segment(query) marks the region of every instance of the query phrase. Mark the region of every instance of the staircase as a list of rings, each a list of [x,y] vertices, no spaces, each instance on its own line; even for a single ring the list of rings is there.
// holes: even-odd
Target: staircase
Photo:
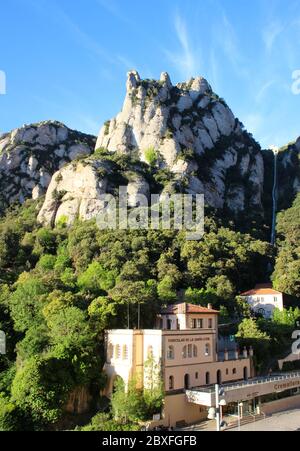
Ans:
[[[238,428],[240,423],[240,426],[242,426],[255,423],[266,418],[266,415],[264,414],[260,414],[258,415],[254,415],[244,416],[240,421],[240,422],[237,420],[232,421],[234,422],[230,422],[226,428],[226,430],[229,430]]]

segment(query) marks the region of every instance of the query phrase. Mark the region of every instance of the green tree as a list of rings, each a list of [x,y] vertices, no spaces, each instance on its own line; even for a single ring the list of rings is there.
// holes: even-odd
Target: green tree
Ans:
[[[16,291],[10,297],[9,303],[11,314],[13,320],[17,331],[23,332],[29,329],[35,321],[41,322],[41,310],[43,306],[40,300],[41,296],[46,292],[45,288],[42,282],[38,278],[26,273],[19,277],[16,287]]]
[[[113,414],[116,421],[123,424],[130,422],[136,423],[137,422],[145,419],[146,409],[142,390],[137,389],[137,381],[133,379],[128,383],[128,386],[125,390],[125,385],[122,379],[116,379],[114,390],[111,401],[112,409]]]
[[[94,294],[101,294],[101,292],[106,292],[113,288],[115,284],[115,280],[116,276],[115,272],[106,270],[102,267],[100,263],[96,262],[92,262],[87,269],[78,279],[78,285],[82,290],[87,291]]]
[[[275,270],[273,276],[274,287],[278,290],[295,297],[297,300],[300,299],[300,195],[299,193],[292,207],[278,215],[277,227],[279,252],[276,261]]]
[[[236,336],[239,344],[243,347],[245,346],[249,348],[251,346],[253,347],[256,364],[258,370],[261,370],[263,366],[268,360],[270,356],[271,337],[265,332],[260,329],[258,323],[253,319],[245,319],[239,324],[238,332]]]
[[[50,423],[54,423],[61,417],[64,405],[67,399],[69,393],[74,384],[73,380],[70,376],[70,362],[49,357],[32,357],[26,361],[24,365],[17,373],[12,385],[12,401],[22,410],[31,416],[36,423],[41,426]]]

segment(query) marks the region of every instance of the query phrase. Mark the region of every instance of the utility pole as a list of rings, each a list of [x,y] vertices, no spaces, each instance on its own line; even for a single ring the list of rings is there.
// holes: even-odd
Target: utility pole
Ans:
[[[217,428],[217,432],[220,432],[221,428],[220,427],[220,413],[219,396],[219,386],[217,383],[215,386],[216,408],[216,416]]]
[[[221,413],[222,413],[222,407],[227,405],[226,401],[224,398],[225,392],[223,387],[216,383],[215,388],[215,396],[216,414],[215,419],[216,417],[216,424],[217,432],[223,431],[226,424],[223,420]],[[220,395],[223,399],[220,400]]]

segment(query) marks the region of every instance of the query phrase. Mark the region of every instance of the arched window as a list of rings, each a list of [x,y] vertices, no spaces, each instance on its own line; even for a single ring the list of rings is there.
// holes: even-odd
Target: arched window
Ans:
[[[128,346],[126,345],[124,345],[123,348],[122,356],[123,360],[128,360],[129,353],[128,352]]]
[[[237,369],[235,367],[233,370],[233,374],[236,375],[237,371]]]
[[[206,344],[205,347],[205,356],[207,357],[211,355],[211,349],[210,344]]]
[[[169,379],[169,390],[174,390],[174,376],[170,376]]]
[[[186,390],[189,390],[190,388],[190,375],[188,374],[186,374],[184,378],[184,385]]]
[[[187,346],[184,346],[183,349],[182,355],[185,360],[187,357]]]
[[[188,358],[192,358],[193,356],[193,347],[190,343],[188,346]]]
[[[208,371],[206,374],[206,385],[210,385],[210,374]]]
[[[198,357],[198,349],[196,345],[194,345],[193,348],[193,356],[194,358]]]
[[[169,360],[173,360],[175,357],[175,353],[174,348],[173,346],[169,346],[168,348],[167,355],[167,359]]]
[[[121,357],[121,349],[120,345],[116,345],[115,348],[115,359],[120,359]]]

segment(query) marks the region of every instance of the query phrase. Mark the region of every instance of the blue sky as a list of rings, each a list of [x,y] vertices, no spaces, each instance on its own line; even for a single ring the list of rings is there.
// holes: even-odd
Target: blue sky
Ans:
[[[292,73],[300,68],[300,0],[152,0],[147,2],[131,0],[11,0],[1,2],[0,55],[0,70],[5,71],[7,79],[7,95],[0,95],[0,132],[8,131],[23,124],[49,119],[59,120],[76,129],[96,134],[104,121],[116,115],[121,109],[125,92],[126,72],[135,67],[143,78],[159,78],[161,71],[168,71],[174,84],[197,75],[205,76],[219,95],[225,98],[234,113],[265,147],[272,144],[282,145],[300,136],[300,95],[292,94]]]

